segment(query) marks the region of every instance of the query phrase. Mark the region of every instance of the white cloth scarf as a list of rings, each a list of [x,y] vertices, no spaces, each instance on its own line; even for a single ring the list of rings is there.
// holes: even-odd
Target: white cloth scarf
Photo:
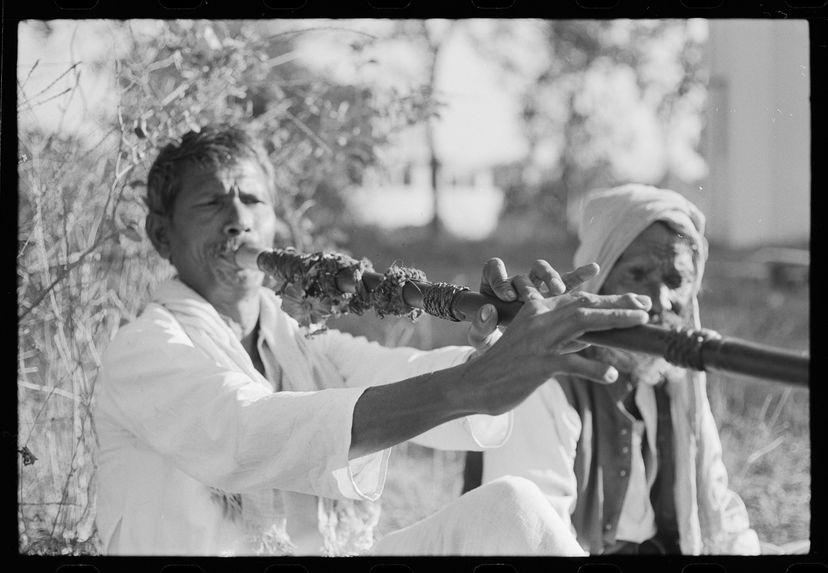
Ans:
[[[597,261],[600,267],[599,273],[581,287],[584,291],[598,293],[618,258],[642,232],[655,222],[666,221],[694,240],[698,248],[696,259],[696,278],[692,298],[692,318],[695,328],[701,327],[697,297],[707,257],[707,243],[705,237],[705,217],[691,202],[676,192],[638,184],[630,184],[608,190],[594,192],[584,201],[579,234],[580,245],[574,256],[575,267]],[[677,456],[675,470],[675,489],[692,501],[690,506],[699,507],[699,511],[690,511],[687,504],[677,504],[677,517],[683,554],[698,554],[701,549],[702,531],[721,530],[713,524],[701,524],[706,517],[714,514],[706,504],[715,503],[704,496],[699,497],[695,463],[700,443],[701,405],[707,403],[705,374],[694,370],[683,370],[683,380],[670,380],[668,390],[671,396],[671,407],[677,451],[689,451],[691,456]]]
[[[223,367],[235,369],[273,391],[273,385],[255,367],[250,357],[230,327],[211,304],[179,280],[172,279],[159,286],[153,299],[173,313],[195,345]],[[295,321],[280,309],[280,299],[264,287],[260,292],[260,323],[269,327],[261,329],[261,334],[284,372],[284,377],[292,391],[312,391],[344,385],[342,378],[330,362],[316,353],[302,336],[297,336]],[[242,519],[255,551],[262,554],[286,554],[294,551],[286,532],[286,505],[298,495],[278,490],[266,490],[236,495],[232,492],[215,492],[223,497],[230,511],[241,511]],[[379,517],[379,504],[355,500],[320,499],[318,516],[324,542],[323,553],[330,555],[351,554],[367,550],[372,541],[370,534]]]

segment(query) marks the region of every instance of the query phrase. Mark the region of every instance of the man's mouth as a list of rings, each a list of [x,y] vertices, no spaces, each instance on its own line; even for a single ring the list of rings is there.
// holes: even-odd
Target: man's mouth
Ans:
[[[228,240],[212,245],[209,250],[211,257],[227,263],[235,267],[238,267],[235,256],[236,251],[245,243],[242,241]]]
[[[260,272],[255,262],[251,263],[250,260],[255,261],[255,254],[251,260],[250,253],[257,254],[265,248],[257,241],[243,241],[229,240],[213,245],[210,251],[211,256],[220,264],[229,266],[238,273]]]

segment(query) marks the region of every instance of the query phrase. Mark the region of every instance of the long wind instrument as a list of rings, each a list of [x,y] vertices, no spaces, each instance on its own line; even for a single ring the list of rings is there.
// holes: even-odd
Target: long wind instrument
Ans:
[[[470,321],[481,306],[488,303],[496,306],[500,324],[506,324],[514,318],[523,303],[502,301],[458,285],[442,282],[428,282],[424,273],[417,269],[393,265],[384,273],[375,272],[367,259],[357,260],[342,254],[323,252],[304,254],[291,249],[274,249],[262,250],[243,247],[236,252],[236,263],[243,268],[263,271],[277,282],[275,289],[281,294],[283,309],[303,326],[323,330],[326,319],[348,313],[362,314],[371,307],[381,317],[388,315],[416,318],[423,313],[451,321]],[[710,329],[670,328],[649,324],[628,328],[588,332],[577,339],[583,342],[661,357],[678,366],[699,371],[718,371],[807,387],[809,379],[809,353],[795,352],[728,337]]]

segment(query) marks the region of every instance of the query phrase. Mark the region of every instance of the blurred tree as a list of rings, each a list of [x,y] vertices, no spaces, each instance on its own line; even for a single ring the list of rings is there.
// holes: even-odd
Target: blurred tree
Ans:
[[[397,127],[422,119],[424,92],[403,94],[361,85],[341,82],[297,64],[293,41],[299,35],[291,30],[274,31],[272,23],[244,22],[171,22],[165,27],[166,41],[151,39],[146,46],[136,45],[132,53],[143,54],[143,58],[127,64],[132,78],[146,77],[141,89],[134,93],[129,109],[139,110],[134,121],[147,125],[146,142],[154,147],[189,126],[195,127],[209,121],[233,121],[246,123],[267,141],[280,178],[279,188],[285,202],[280,206],[294,231],[293,242],[299,248],[309,248],[337,238],[336,229],[348,212],[342,196],[349,186],[360,183],[366,170],[377,164],[377,150]],[[362,44],[355,42],[351,47],[354,58],[361,58]],[[325,229],[324,235],[316,235],[314,229]],[[159,107],[159,94],[165,94]]]
[[[456,24],[451,21],[420,21],[421,32],[426,44],[426,59],[427,63],[426,90],[430,97],[434,97],[436,90],[436,79],[441,53]],[[437,116],[432,115],[426,119],[426,140],[429,157],[430,179],[432,194],[433,216],[429,226],[436,235],[444,230],[439,214],[440,198],[440,170],[441,162],[439,158],[435,139],[434,126]]]
[[[439,235],[444,229],[440,216],[441,170],[443,161],[440,157],[435,135],[436,122],[440,119],[439,110],[441,103],[438,92],[437,79],[445,47],[458,27],[458,22],[439,19],[428,20],[398,20],[383,39],[395,42],[406,42],[418,51],[423,64],[422,76],[419,80],[419,91],[426,100],[423,104],[425,115],[420,118],[424,127],[425,144],[427,153],[433,215],[428,225],[432,232]]]
[[[504,213],[540,210],[548,220],[551,216],[567,226],[573,200],[592,188],[630,181],[669,185],[676,180],[690,182],[703,176],[704,164],[697,152],[705,90],[705,78],[702,60],[704,41],[703,24],[691,21],[563,20],[532,22],[521,28],[506,20],[474,28],[472,35],[481,53],[498,64],[504,74],[518,89],[522,105],[521,121],[530,148],[519,168],[520,177],[506,177],[507,189]],[[528,64],[527,50],[512,49],[515,42],[531,45],[535,53],[545,53],[544,64]]]

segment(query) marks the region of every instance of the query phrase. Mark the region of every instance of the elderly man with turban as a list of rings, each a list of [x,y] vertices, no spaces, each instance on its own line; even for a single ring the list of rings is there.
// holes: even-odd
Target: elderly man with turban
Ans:
[[[613,384],[592,383],[571,375],[555,375],[515,409],[513,433],[504,446],[483,453],[483,483],[510,474],[535,481],[582,547],[591,554],[757,554],[761,548],[756,533],[750,528],[744,503],[728,486],[718,433],[710,408],[704,374],[675,367],[665,360],[592,345],[580,352],[615,366],[620,378]],[[667,326],[699,327],[698,295],[707,254],[703,214],[679,193],[641,185],[627,185],[589,195],[584,205],[575,265],[596,261],[601,271],[582,286],[583,291],[604,294],[626,291],[647,295],[652,299],[651,322]]]

